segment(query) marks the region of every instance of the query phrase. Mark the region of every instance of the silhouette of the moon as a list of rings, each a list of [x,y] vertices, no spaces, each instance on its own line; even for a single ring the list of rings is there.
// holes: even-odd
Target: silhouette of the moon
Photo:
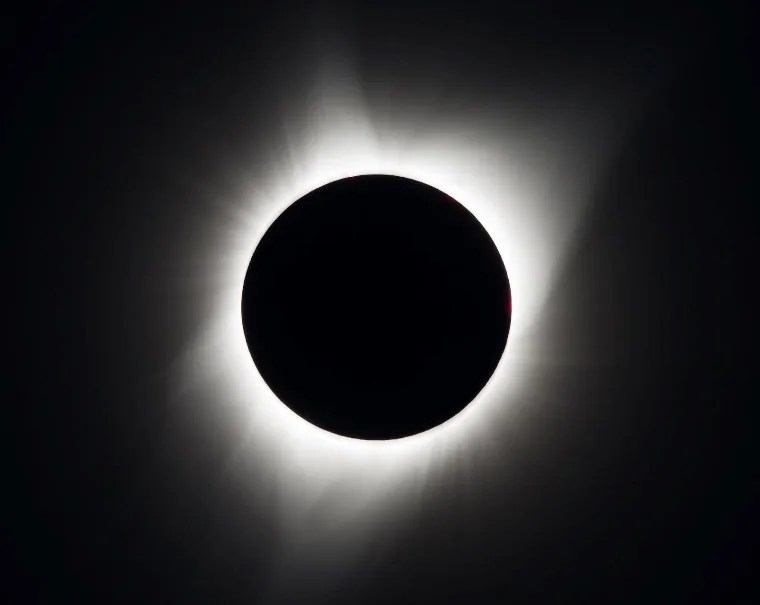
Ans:
[[[420,433],[452,418],[472,401],[491,377],[505,349],[510,324],[511,294],[503,260],[486,230],[463,205],[434,187],[406,178],[383,175],[366,175],[338,180],[312,191],[288,207],[270,226],[253,253],[243,287],[242,318],[245,335],[256,368],[275,395],[304,420],[333,433],[361,439],[393,439]]]

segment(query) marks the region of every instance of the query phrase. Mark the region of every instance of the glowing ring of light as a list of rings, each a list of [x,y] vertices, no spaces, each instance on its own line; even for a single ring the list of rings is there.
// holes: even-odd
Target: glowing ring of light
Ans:
[[[510,410],[527,374],[523,362],[531,354],[525,337],[548,292],[553,271],[575,223],[567,218],[578,213],[578,208],[567,202],[560,213],[542,181],[544,166],[520,163],[520,144],[505,145],[503,134],[495,137],[486,124],[470,132],[460,127],[437,128],[424,136],[404,137],[405,129],[400,124],[394,134],[387,126],[383,140],[378,138],[365,108],[348,93],[317,103],[301,132],[288,132],[289,143],[263,172],[266,178],[249,180],[247,195],[227,201],[231,211],[224,216],[205,262],[209,273],[220,281],[213,283],[213,298],[204,310],[206,318],[198,343],[181,363],[180,388],[185,392],[192,390],[235,415],[237,422],[246,423],[251,437],[246,446],[253,449],[248,459],[267,471],[277,467],[284,502],[307,501],[333,481],[350,481],[361,496],[346,499],[358,507],[365,498],[384,498],[421,473],[491,439],[502,412]],[[256,370],[244,337],[240,307],[244,279],[253,251],[269,226],[286,207],[318,187],[343,178],[364,174],[385,174],[409,178],[431,185],[459,201],[482,223],[498,249],[510,279],[513,309],[509,340],[498,367],[479,395],[455,417],[425,432],[397,440],[365,441],[332,434],[306,422],[275,397]]]

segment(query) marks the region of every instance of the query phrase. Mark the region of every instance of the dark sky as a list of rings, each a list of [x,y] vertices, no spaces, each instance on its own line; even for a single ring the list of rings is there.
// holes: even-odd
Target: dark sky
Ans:
[[[472,603],[547,602],[749,602],[754,589],[748,555],[753,539],[750,405],[757,400],[750,367],[754,323],[748,318],[755,226],[751,211],[751,75],[748,4],[692,3],[685,8],[612,6],[508,8],[474,2],[320,4],[276,2],[238,13],[216,4],[203,11],[49,5],[4,19],[3,175],[4,308],[9,332],[4,426],[11,448],[4,545],[11,559],[8,602]],[[177,289],[177,271],[190,281],[214,283],[198,259],[207,218],[224,213],[224,190],[216,203],[197,183],[215,182],[250,161],[263,179],[283,146],[286,110],[315,76],[311,58],[320,51],[350,63],[367,107],[377,116],[406,116],[412,133],[431,114],[477,120],[480,116],[540,112],[550,133],[552,112],[570,114],[564,99],[588,99],[603,106],[611,85],[638,110],[589,188],[585,214],[554,275],[550,293],[535,326],[545,355],[524,411],[526,431],[496,428],[495,454],[461,474],[442,472],[403,513],[404,522],[367,518],[379,526],[353,562],[338,561],[327,542],[321,563],[279,564],[278,501],[238,480],[220,480],[242,433],[228,417],[176,395],[166,371],[193,341],[205,292]],[[251,485],[277,480],[278,466],[253,460]]]

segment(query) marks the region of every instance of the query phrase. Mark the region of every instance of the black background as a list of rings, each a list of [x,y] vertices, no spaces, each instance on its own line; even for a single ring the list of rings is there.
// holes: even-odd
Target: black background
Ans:
[[[528,407],[532,429],[514,437],[491,462],[472,470],[466,490],[451,478],[429,494],[387,544],[326,590],[309,570],[294,571],[282,601],[347,603],[648,602],[748,602],[753,589],[748,551],[753,541],[751,483],[754,325],[748,310],[755,273],[753,259],[751,77],[748,6],[698,3],[684,8],[611,6],[508,8],[498,5],[388,2],[362,5],[267,4],[240,14],[218,5],[202,11],[94,5],[48,6],[4,19],[3,175],[4,316],[8,332],[3,427],[11,447],[4,543],[11,562],[3,585],[11,602],[257,602],[267,578],[275,533],[268,503],[232,489],[210,489],[237,433],[216,414],[198,412],[190,419],[167,402],[164,369],[185,348],[197,317],[169,277],[178,255],[193,246],[194,211],[217,212],[194,184],[233,167],[236,157],[266,158],[281,108],[311,74],[302,56],[337,31],[355,60],[371,106],[401,99],[423,105],[477,100],[516,82],[528,89],[536,79],[556,78],[559,88],[625,71],[632,48],[646,71],[674,65],[660,81],[650,106],[600,177],[578,236],[563,262],[538,325],[550,343],[539,402]]]

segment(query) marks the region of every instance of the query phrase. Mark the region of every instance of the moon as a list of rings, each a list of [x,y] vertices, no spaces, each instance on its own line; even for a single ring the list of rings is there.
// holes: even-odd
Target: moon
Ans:
[[[271,224],[254,251],[244,280],[241,310],[246,342],[256,367],[269,388],[288,407],[310,423],[335,434],[366,440],[391,440],[418,434],[444,423],[464,409],[489,381],[505,349],[511,320],[511,292],[504,262],[486,229],[462,204],[434,187],[409,178],[372,174],[340,179],[317,188],[287,207]]]

